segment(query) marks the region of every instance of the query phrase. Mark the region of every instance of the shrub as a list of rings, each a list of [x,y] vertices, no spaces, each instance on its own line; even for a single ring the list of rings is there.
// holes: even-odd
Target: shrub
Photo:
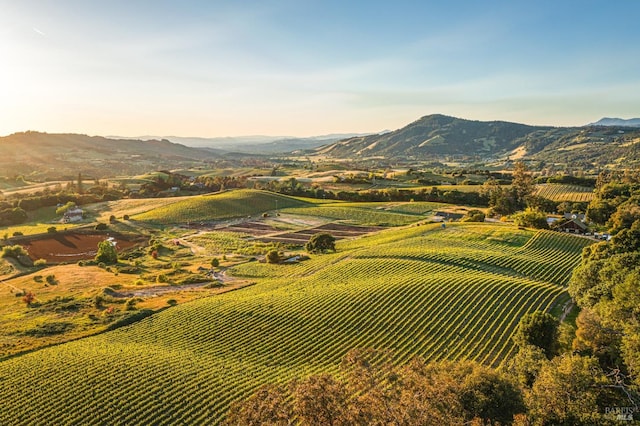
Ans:
[[[104,230],[108,229],[108,225],[105,223],[99,223],[93,228],[96,230]]]
[[[331,234],[325,233],[319,233],[312,236],[305,246],[306,250],[311,253],[323,253],[329,250],[336,252],[335,245],[335,238]]]
[[[129,215],[125,214],[123,217],[123,220],[127,221],[128,219],[129,221]]]
[[[12,246],[7,246],[3,247],[1,256],[0,257],[4,258],[9,257],[17,258],[21,256],[27,256],[28,254],[27,252],[22,246],[18,245],[14,245]]]
[[[35,296],[34,293],[30,292],[25,292],[22,298],[22,301],[27,305],[25,306],[30,307],[35,300]]]
[[[168,301],[167,299],[167,304],[170,306],[176,306],[178,304],[177,300],[173,299],[169,299]]]
[[[41,275],[35,275],[33,278],[34,281],[39,283],[43,282],[43,276]]]
[[[15,237],[19,236],[23,236],[25,234],[21,233],[23,232],[17,231],[13,233],[14,238]]]
[[[475,209],[467,212],[465,216],[461,219],[461,222],[484,222],[485,218],[485,214],[482,211]]]
[[[220,263],[219,259],[214,257],[211,261],[211,266],[215,268],[216,267],[218,267]]]
[[[34,266],[38,267],[45,266],[46,266],[47,262],[45,259],[39,259],[34,262]]]
[[[45,280],[48,284],[53,285],[59,284],[58,283],[58,282],[53,274],[50,274],[45,276]]]
[[[125,310],[128,311],[134,310],[136,309],[136,305],[138,300],[135,298],[131,298],[127,300],[125,304]]]
[[[112,224],[116,222],[117,222],[116,217],[113,215],[112,214],[109,218],[109,223],[113,223]]]
[[[525,211],[514,215],[514,223],[519,226],[530,227],[540,229],[548,229],[547,217],[545,213],[539,210],[535,209],[527,208]]]
[[[47,232],[50,233],[55,233],[57,232],[57,228],[54,226],[50,226],[52,227],[47,228]]]
[[[275,264],[280,262],[281,258],[279,252],[276,250],[272,250],[267,253],[266,257],[266,261],[269,263]]]
[[[95,259],[98,262],[108,264],[116,264],[118,261],[117,252],[115,246],[110,242],[105,240],[98,243],[98,250]]]
[[[166,283],[168,280],[166,275],[164,274],[158,274],[156,277],[156,282],[159,283]]]
[[[93,302],[95,308],[101,309],[104,305],[105,299],[103,295],[102,295],[99,294],[94,297]]]

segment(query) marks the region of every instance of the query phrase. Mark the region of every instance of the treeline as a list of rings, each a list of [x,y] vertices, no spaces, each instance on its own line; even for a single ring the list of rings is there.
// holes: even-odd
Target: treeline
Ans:
[[[580,353],[595,357],[601,367],[616,379],[614,385],[628,395],[628,405],[637,408],[640,404],[640,206],[640,174],[623,173],[613,176],[605,176],[601,181],[597,191],[597,197],[590,203],[588,214],[591,218],[607,225],[613,237],[610,241],[592,245],[584,249],[580,266],[576,268],[569,285],[569,292],[581,310],[576,320],[577,330],[573,348]]]
[[[488,197],[480,192],[465,192],[454,190],[441,190],[435,187],[428,190],[423,188],[418,190],[389,188],[390,189],[374,189],[363,191],[333,191],[324,189],[320,187],[308,187],[298,182],[294,177],[285,181],[274,181],[261,185],[255,185],[256,189],[264,189],[287,195],[323,199],[331,199],[358,202],[412,201],[425,201],[467,205],[481,207],[488,207]]]
[[[5,199],[0,202],[0,226],[9,226],[19,224],[25,222],[28,217],[27,213],[45,207],[52,207],[61,204],[73,203],[80,205],[104,201],[113,201],[124,197],[125,193],[121,190],[108,187],[106,184],[96,185],[81,193],[76,190],[75,185],[70,185],[69,188],[55,192],[49,190],[45,190],[25,195],[14,195]]]

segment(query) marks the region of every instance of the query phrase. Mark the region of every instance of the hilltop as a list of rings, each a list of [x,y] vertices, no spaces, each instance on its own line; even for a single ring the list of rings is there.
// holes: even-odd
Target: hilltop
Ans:
[[[640,118],[623,119],[619,118],[614,118],[604,117],[596,122],[589,125],[596,126],[609,126],[630,127],[640,127]]]
[[[350,138],[316,149],[315,154],[339,158],[367,158],[376,157],[427,160],[447,158],[474,161],[501,159],[523,159],[602,166],[623,163],[627,166],[640,163],[640,130],[627,127],[607,127],[603,126],[567,127],[536,126],[500,121],[474,121],[436,114],[426,116],[404,127],[388,133]]]
[[[57,177],[65,173],[72,177],[79,172],[97,177],[136,174],[167,167],[176,167],[201,161],[214,156],[214,152],[189,147],[166,140],[156,140],[112,139],[99,136],[90,136],[78,134],[53,134],[28,131],[0,137],[0,150],[3,154],[0,160],[0,169],[5,176],[31,173],[35,170],[45,174],[50,173]]]

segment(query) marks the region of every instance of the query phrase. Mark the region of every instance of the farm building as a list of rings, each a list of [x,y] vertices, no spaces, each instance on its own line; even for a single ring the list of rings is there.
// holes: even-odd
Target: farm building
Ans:
[[[64,223],[77,222],[82,220],[83,218],[83,210],[79,208],[73,208],[75,209],[71,209],[64,213],[63,217],[61,221]]]
[[[572,218],[568,220],[559,221],[554,225],[552,229],[561,232],[575,233],[580,234],[584,234],[588,232],[588,228],[585,223],[577,219]]]

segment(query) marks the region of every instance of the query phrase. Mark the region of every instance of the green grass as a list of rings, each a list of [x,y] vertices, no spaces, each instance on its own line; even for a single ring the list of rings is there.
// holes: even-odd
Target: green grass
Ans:
[[[355,240],[338,242],[338,253],[318,256],[296,265],[272,265],[253,262],[234,267],[232,273],[258,282],[252,287],[174,307],[128,327],[0,362],[0,424],[185,424],[215,424],[221,421],[231,401],[244,397],[261,384],[324,372],[335,372],[340,358],[353,347],[392,350],[394,363],[403,363],[417,354],[429,360],[470,359],[496,366],[513,353],[511,337],[521,316],[535,310],[548,310],[566,293],[564,287],[572,269],[579,261],[581,248],[590,242],[578,237],[547,231],[522,231],[500,224],[453,224],[442,230],[439,225],[416,226],[386,231]]]
[[[166,224],[206,221],[242,217],[285,208],[303,206],[308,203],[298,199],[264,191],[250,190],[237,190],[217,194],[193,197],[134,216],[135,220]]]

